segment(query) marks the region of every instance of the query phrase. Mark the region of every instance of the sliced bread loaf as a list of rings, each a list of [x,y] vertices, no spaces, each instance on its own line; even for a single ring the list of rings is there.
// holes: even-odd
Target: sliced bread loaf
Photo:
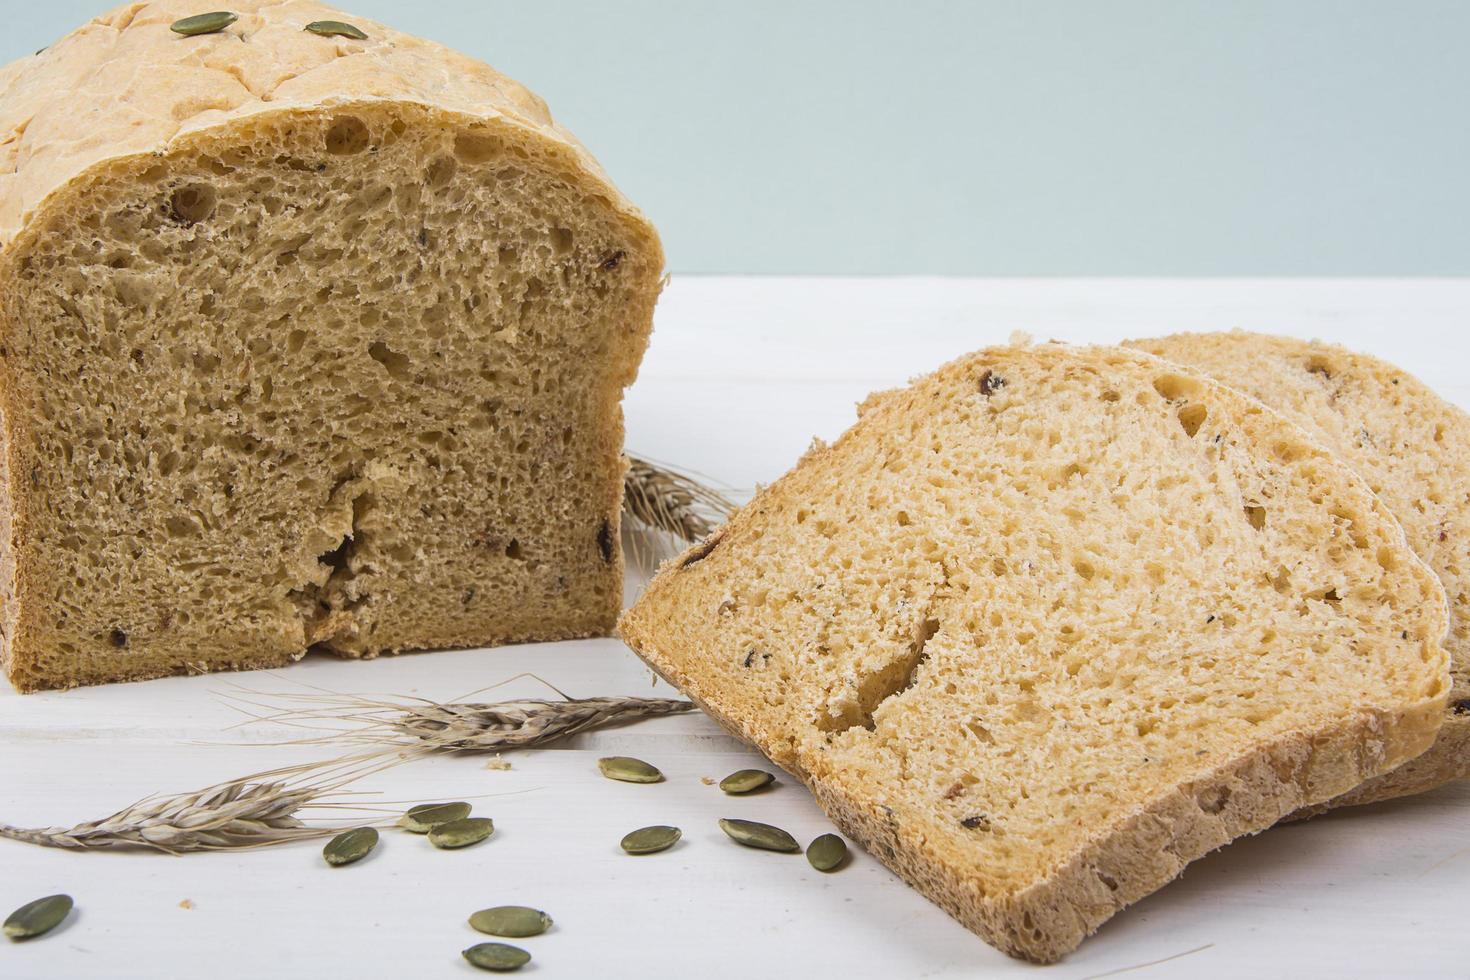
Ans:
[[[621,399],[645,348],[664,264],[656,233],[531,92],[471,58],[305,0],[231,0],[237,19],[211,34],[178,33],[170,25],[212,8],[170,0],[117,9],[0,73],[0,379],[6,491],[0,513],[1,658],[15,686],[29,690],[193,671],[285,664],[314,644],[347,656],[608,633],[620,607]]]
[[[1441,579],[1450,601],[1450,629],[1446,640],[1453,684],[1447,716],[1434,745],[1419,757],[1333,801],[1333,805],[1364,803],[1420,792],[1470,774],[1470,415],[1441,398],[1414,377],[1384,361],[1330,344],[1236,331],[1227,333],[1181,334],[1128,344],[1198,370],[1253,396],[1298,424],[1357,471],[1400,521],[1411,546]]]
[[[1045,345],[982,350],[904,388],[869,398],[856,424],[831,447],[818,446],[704,542],[668,564],[620,625],[622,635],[657,671],[807,784],[836,823],[929,897],[1003,951],[1037,961],[1057,960],[1119,909],[1157,889],[1197,857],[1301,807],[1336,796],[1426,749],[1442,721],[1448,688],[1444,594],[1385,508],[1347,467],[1256,401],[1189,371],[1132,350]]]

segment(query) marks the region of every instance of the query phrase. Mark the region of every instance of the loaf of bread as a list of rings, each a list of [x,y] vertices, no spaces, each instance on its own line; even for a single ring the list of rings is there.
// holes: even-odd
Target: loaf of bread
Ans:
[[[1198,856],[1301,808],[1339,795],[1425,750],[1442,722],[1448,691],[1445,595],[1386,509],[1345,465],[1259,402],[1180,367],[1132,350],[1045,345],[982,350],[902,389],[869,398],[856,424],[831,447],[818,446],[709,538],[667,565],[619,626],[625,639],[655,669],[806,784],[836,823],[922,892],[1003,951],[1040,962],[1058,959],[1119,909],[1157,889]]]
[[[1419,757],[1331,802],[1335,805],[1370,802],[1423,791],[1470,774],[1470,417],[1409,374],[1381,360],[1334,345],[1237,331],[1227,333],[1181,334],[1129,344],[1186,365],[1249,394],[1291,419],[1357,471],[1400,521],[1411,546],[1441,579],[1450,600],[1450,629],[1446,641],[1454,681],[1447,716],[1434,745]]]
[[[646,346],[664,261],[655,231],[533,93],[471,58],[305,0],[231,0],[234,14],[204,28],[175,22],[211,10],[190,0],[125,5],[0,73],[0,405],[4,414],[4,502],[0,517],[3,659],[11,681],[24,690],[291,662],[314,645],[346,656],[606,634],[620,609],[621,399]]]

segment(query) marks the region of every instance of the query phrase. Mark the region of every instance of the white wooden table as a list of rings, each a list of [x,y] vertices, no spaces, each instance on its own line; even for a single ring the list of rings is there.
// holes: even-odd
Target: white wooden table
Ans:
[[[548,909],[558,924],[548,935],[519,942],[536,957],[524,974],[552,977],[978,977],[1039,974],[980,942],[862,853],[836,875],[818,875],[801,858],[743,850],[722,837],[716,818],[738,815],[781,824],[805,841],[830,827],[805,792],[789,780],[758,798],[728,798],[702,780],[763,762],[700,716],[680,716],[582,737],[556,748],[507,756],[512,771],[487,770],[484,758],[445,758],[406,765],[363,783],[381,804],[469,798],[498,825],[491,841],[464,852],[437,852],[421,838],[391,832],[367,863],[335,871],[322,865],[318,844],[176,858],[146,854],[57,852],[0,840],[0,912],[58,890],[75,895],[79,910],[61,930],[35,943],[0,945],[0,977],[186,978],[472,976],[458,950],[483,939],[464,923],[474,909],[511,902]],[[1037,281],[681,279],[665,294],[652,351],[627,404],[630,448],[745,488],[780,475],[815,435],[831,439],[851,421],[854,401],[1018,330],[1074,341],[1108,341],[1172,330],[1244,327],[1328,338],[1392,358],[1462,405],[1470,405],[1470,281]],[[1462,783],[1417,798],[1350,810],[1239,842],[1192,866],[1182,879],[1116,917],[1048,977],[1465,976],[1470,972],[1470,785]],[[350,662],[316,658],[277,674],[196,677],[28,697],[0,694],[0,820],[30,826],[91,820],[155,791],[184,791],[245,773],[331,756],[331,747],[269,744],[300,733],[267,726],[231,728],[241,717],[215,696],[237,683],[262,692],[298,692],[297,681],[338,691],[452,698],[531,670],[575,695],[667,693],[615,639]],[[653,787],[612,783],[596,775],[597,756],[635,754],[661,766],[669,780]],[[672,852],[627,858],[616,846],[624,832],[649,823],[676,823],[686,835]],[[501,689],[505,697],[543,693],[525,680]]]

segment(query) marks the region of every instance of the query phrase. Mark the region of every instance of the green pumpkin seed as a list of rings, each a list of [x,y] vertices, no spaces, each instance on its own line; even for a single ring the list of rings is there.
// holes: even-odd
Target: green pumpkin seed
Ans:
[[[188,37],[206,35],[221,32],[238,21],[238,16],[232,12],[218,11],[189,17],[174,22],[169,28],[175,33]]]
[[[758,822],[732,818],[719,820],[719,825],[729,837],[744,846],[787,853],[797,853],[801,851],[800,845],[789,833],[776,827]]]
[[[463,957],[472,965],[480,969],[496,972],[507,972],[517,970],[532,960],[530,954],[524,950],[507,944],[497,943],[481,943],[462,951]]]
[[[6,919],[3,925],[4,935],[12,940],[24,940],[44,935],[65,920],[75,904],[69,895],[58,894],[33,901],[19,908]]]
[[[428,833],[437,825],[463,819],[470,815],[472,808],[470,804],[463,802],[450,802],[452,803],[424,804],[410,808],[399,820],[399,826],[413,833],[424,834]]]
[[[655,767],[639,759],[628,757],[606,757],[598,760],[599,769],[605,777],[620,781],[638,783],[656,783],[664,780],[663,774]]]
[[[456,849],[470,846],[479,843],[492,835],[494,830],[493,820],[487,818],[466,818],[440,824],[431,829],[428,834],[430,843],[441,849]]]
[[[325,37],[339,36],[357,40],[368,40],[368,35],[360,29],[353,25],[338,21],[325,20],[308,23],[303,30]]]
[[[731,774],[721,781],[719,785],[723,792],[733,795],[741,795],[750,793],[775,783],[774,775],[766,771],[754,769],[743,769]]]
[[[633,831],[623,837],[620,845],[625,852],[635,855],[658,853],[671,847],[681,838],[682,832],[678,827],[655,825]]]
[[[360,827],[337,835],[323,848],[323,856],[326,863],[334,867],[348,865],[360,860],[373,851],[379,842],[379,832],[373,827]]]
[[[521,906],[503,906],[476,911],[469,919],[469,924],[477,931],[491,935],[512,938],[532,937],[546,932],[553,924],[552,918],[543,911]]]
[[[806,850],[806,857],[813,868],[822,872],[829,872],[838,868],[846,858],[847,850],[845,842],[840,836],[828,833],[820,836],[813,840]]]

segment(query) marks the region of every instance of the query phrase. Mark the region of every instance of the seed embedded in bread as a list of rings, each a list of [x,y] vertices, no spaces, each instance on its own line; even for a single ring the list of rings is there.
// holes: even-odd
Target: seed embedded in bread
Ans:
[[[198,671],[287,664],[313,645],[346,656],[606,634],[621,607],[621,400],[645,349],[664,264],[656,233],[532,93],[473,59],[317,4],[244,0],[226,33],[180,38],[169,26],[194,10],[180,1],[130,5],[98,19],[39,56],[0,70],[0,405],[5,416],[5,505],[0,517],[4,666],[24,691]],[[321,36],[303,27],[319,20],[357,25],[366,40]]]
[[[1128,344],[1200,371],[1255,397],[1295,422],[1359,473],[1403,525],[1409,544],[1441,579],[1450,600],[1450,629],[1445,645],[1450,656],[1453,705],[1470,704],[1470,493],[1470,415],[1442,398],[1410,374],[1382,360],[1328,343],[1236,331],[1222,333],[1180,334]],[[1451,707],[1433,747],[1418,757],[1331,802],[1331,806],[1366,803],[1424,791],[1470,774],[1470,713]]]
[[[1191,860],[1303,806],[1331,798],[1421,752],[1435,737],[1448,693],[1444,595],[1391,516],[1357,477],[1297,428],[1245,396],[1162,360],[1119,348],[994,348],[959,360],[905,389],[871,396],[856,425],[831,447],[818,446],[703,544],[668,564],[619,626],[626,641],[662,675],[808,785],[835,823],[906,879],[1002,950],[1040,962],[1060,958],[1116,911],[1168,882]],[[1245,508],[1265,508],[1260,527]]]

